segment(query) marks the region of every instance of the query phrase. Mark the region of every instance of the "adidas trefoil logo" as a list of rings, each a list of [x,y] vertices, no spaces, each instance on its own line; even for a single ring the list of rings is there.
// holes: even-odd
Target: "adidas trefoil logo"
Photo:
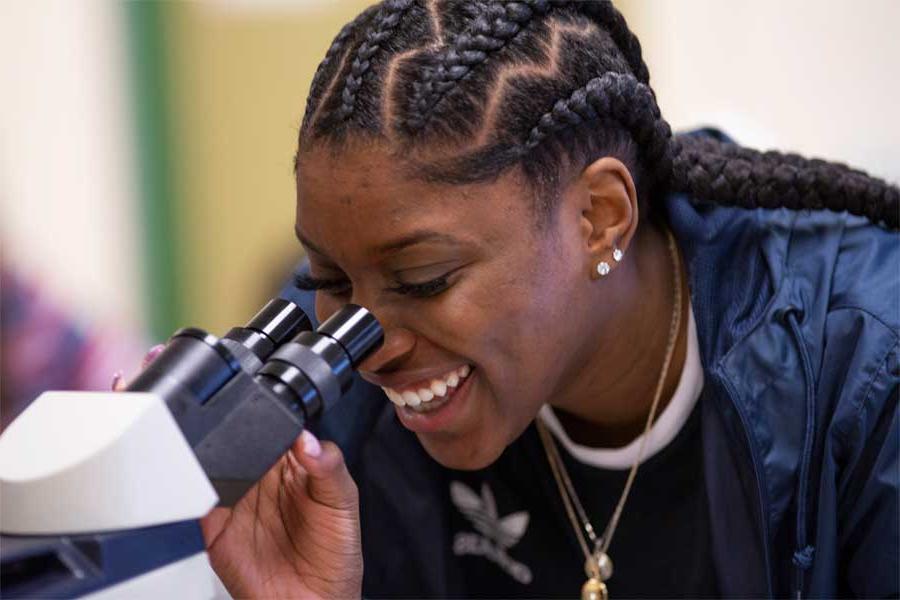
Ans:
[[[517,543],[525,533],[529,522],[529,514],[523,510],[500,518],[497,511],[494,495],[486,483],[482,484],[480,496],[463,483],[454,480],[450,485],[451,499],[459,511],[470,521],[477,532],[458,532],[454,538],[453,553],[458,556],[469,555],[482,556],[495,563],[520,583],[527,585],[532,581],[532,573],[529,567],[509,557],[506,551]]]

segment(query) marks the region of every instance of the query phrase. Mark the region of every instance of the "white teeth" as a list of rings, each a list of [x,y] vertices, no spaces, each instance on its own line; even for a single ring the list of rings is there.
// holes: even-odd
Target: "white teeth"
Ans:
[[[399,406],[404,406],[405,403],[401,395],[392,389],[384,387],[381,387],[391,402]]]
[[[410,406],[418,406],[421,402],[419,395],[415,392],[411,391],[403,392],[402,397],[406,404]]]
[[[445,382],[440,380],[432,380],[430,387],[431,390],[435,396],[443,397],[447,391],[447,386]]]
[[[443,398],[448,393],[449,389],[457,387],[462,379],[466,378],[471,372],[471,366],[463,365],[443,378],[432,380],[427,388],[421,388],[416,391],[408,390],[401,393],[391,388],[381,387],[387,396],[395,405],[402,406],[418,407],[424,403],[428,403],[435,398]]]

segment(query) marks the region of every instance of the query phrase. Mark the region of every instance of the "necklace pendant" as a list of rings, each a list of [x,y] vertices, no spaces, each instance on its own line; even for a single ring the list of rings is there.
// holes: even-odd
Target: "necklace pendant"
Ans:
[[[582,600],[608,600],[608,591],[605,582],[613,575],[613,570],[612,561],[606,553],[600,552],[598,548],[586,559],[585,566],[585,571],[588,578],[582,588],[581,596]]]
[[[585,573],[590,578],[596,578],[605,581],[611,578],[613,574],[613,564],[610,558],[606,553],[596,550],[586,559],[585,566]]]
[[[581,591],[581,600],[608,600],[608,595],[607,588],[604,582],[597,578],[591,576],[584,584]]]

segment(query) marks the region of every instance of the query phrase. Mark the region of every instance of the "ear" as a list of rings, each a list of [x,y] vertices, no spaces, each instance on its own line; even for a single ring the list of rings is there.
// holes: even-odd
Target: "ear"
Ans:
[[[579,178],[579,187],[586,192],[582,197],[581,227],[584,237],[593,275],[596,264],[604,260],[612,267],[615,263],[612,257],[615,246],[626,253],[638,224],[638,211],[636,190],[630,171],[620,160],[612,157],[604,157],[592,163],[584,170]]]

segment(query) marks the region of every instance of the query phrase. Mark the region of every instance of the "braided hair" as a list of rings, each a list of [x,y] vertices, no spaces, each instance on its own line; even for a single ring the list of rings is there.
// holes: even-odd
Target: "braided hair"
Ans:
[[[900,189],[842,164],[775,152],[760,152],[707,137],[674,135],[659,111],[639,42],[611,1],[531,0],[507,1],[469,0],[387,0],[371,8],[341,30],[320,65],[313,80],[300,133],[300,152],[318,140],[340,143],[349,133],[387,140],[414,158],[417,174],[436,182],[467,183],[490,180],[517,165],[536,189],[535,200],[540,214],[551,215],[557,194],[542,193],[557,189],[563,168],[583,168],[601,156],[616,156],[632,171],[643,208],[667,192],[684,192],[701,201],[750,208],[826,209],[860,215],[893,230],[900,227]]]

